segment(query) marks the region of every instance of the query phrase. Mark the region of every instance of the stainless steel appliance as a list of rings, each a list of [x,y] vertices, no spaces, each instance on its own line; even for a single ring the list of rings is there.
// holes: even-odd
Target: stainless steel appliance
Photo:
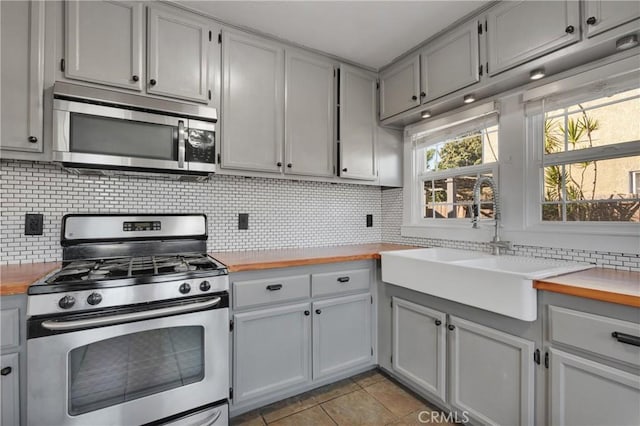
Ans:
[[[215,126],[217,115],[215,108],[150,98],[136,95],[58,82],[54,84],[53,99],[53,141],[52,158],[66,167],[79,171],[102,169],[169,173],[179,176],[206,177],[215,171]]]
[[[229,367],[229,350],[228,275],[226,267],[206,254],[207,229],[205,215],[67,215],[62,220],[63,267],[28,289],[27,376],[28,409],[27,422],[32,426],[177,424],[195,426],[227,425],[228,421]]]

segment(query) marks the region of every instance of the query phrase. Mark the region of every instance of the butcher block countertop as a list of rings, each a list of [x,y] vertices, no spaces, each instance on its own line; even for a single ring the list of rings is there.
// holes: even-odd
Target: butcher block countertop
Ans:
[[[563,275],[534,282],[534,288],[541,290],[559,293],[620,304],[636,307],[640,307],[640,272],[632,272],[601,268],[595,268]]]
[[[420,248],[414,246],[384,243],[365,244],[325,247],[244,251],[230,252],[214,252],[209,254],[228,267],[229,272],[235,272],[289,267],[372,259],[380,259],[379,252]]]
[[[58,262],[48,262],[44,263],[36,263],[13,265],[0,265],[0,296],[6,296],[26,293],[29,285],[43,277],[55,269],[62,265]]]

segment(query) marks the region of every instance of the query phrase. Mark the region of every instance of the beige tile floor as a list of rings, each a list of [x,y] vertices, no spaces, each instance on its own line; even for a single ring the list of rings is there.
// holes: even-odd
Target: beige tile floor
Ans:
[[[273,404],[231,419],[231,426],[257,426],[261,425],[298,426],[401,425],[415,425],[426,424],[419,421],[418,416],[421,411],[438,411],[419,397],[396,382],[375,370],[367,372]],[[439,423],[445,425],[450,423]]]

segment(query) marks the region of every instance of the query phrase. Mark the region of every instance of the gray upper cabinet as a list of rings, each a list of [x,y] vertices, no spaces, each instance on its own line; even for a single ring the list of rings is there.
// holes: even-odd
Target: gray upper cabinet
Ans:
[[[384,119],[405,111],[420,105],[420,55],[413,55],[392,66],[380,73],[380,119]]]
[[[373,357],[371,313],[372,309],[370,293],[337,298],[313,303],[313,379],[316,380],[361,365],[369,364]]]
[[[395,371],[424,390],[431,393],[443,401],[446,401],[446,314],[398,298],[393,296],[392,366]]]
[[[238,403],[311,381],[310,350],[311,345],[309,303],[301,303],[234,315],[234,370],[233,374],[234,386],[234,403]]]
[[[334,77],[335,69],[333,63],[322,57],[302,53],[292,49],[286,51],[286,74],[285,88],[286,92],[285,113],[285,160],[284,173],[291,174],[321,176],[334,176],[334,121],[335,99]]]
[[[144,81],[143,66],[144,15],[142,3],[130,1],[84,1],[73,0],[65,2],[66,18],[65,38],[66,62],[64,71],[67,78],[142,91]]]
[[[340,176],[344,178],[367,180],[373,180],[377,179],[376,142],[376,79],[374,75],[351,66],[340,64],[340,89],[339,93],[340,115],[339,137],[340,147]]]
[[[284,115],[284,50],[282,46],[256,37],[229,31],[223,31],[222,49],[223,53],[222,100],[222,167],[227,168],[280,173],[282,166]]]
[[[640,17],[640,2],[636,1],[618,1],[596,0],[585,1],[584,23],[586,28],[586,36],[591,37]]]
[[[613,424],[618,425],[640,425],[640,376],[552,348],[550,362],[551,385],[550,390],[550,424],[572,426]]]
[[[421,55],[422,90],[427,95],[422,98],[423,103],[437,98],[478,82],[480,78],[479,73],[479,44],[478,21],[474,20],[462,26],[431,43],[422,50]]]
[[[449,334],[450,404],[460,410],[467,411],[471,417],[483,424],[516,425],[534,425],[534,368],[533,355],[535,346],[533,342],[455,317],[450,315],[448,329]]]
[[[560,1],[514,1],[502,2],[487,12],[487,32],[488,74],[494,75],[523,63],[580,40],[580,23],[578,2],[573,0],[564,0]]]
[[[19,353],[14,353],[0,356],[0,368],[2,371],[2,375],[0,378],[0,426],[15,426],[20,425],[20,402],[19,397],[20,393],[19,378]]]
[[[36,1],[1,1],[0,5],[1,23],[1,60],[2,66],[1,87],[0,145],[2,149],[38,153],[43,152],[42,133],[43,129],[44,29],[44,2]]]
[[[194,14],[154,4],[148,7],[148,63],[147,92],[159,95],[207,103],[209,94],[208,73],[210,33],[209,21]]]

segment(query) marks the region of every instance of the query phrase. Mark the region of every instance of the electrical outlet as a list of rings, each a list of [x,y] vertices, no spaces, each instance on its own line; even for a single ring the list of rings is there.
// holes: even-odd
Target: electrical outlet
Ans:
[[[249,214],[247,213],[239,213],[238,218],[238,229],[241,230],[248,230],[249,228]]]
[[[25,224],[24,235],[43,235],[43,214],[25,214]]]
[[[372,227],[373,225],[373,215],[371,214],[367,214],[366,217],[366,227]]]

